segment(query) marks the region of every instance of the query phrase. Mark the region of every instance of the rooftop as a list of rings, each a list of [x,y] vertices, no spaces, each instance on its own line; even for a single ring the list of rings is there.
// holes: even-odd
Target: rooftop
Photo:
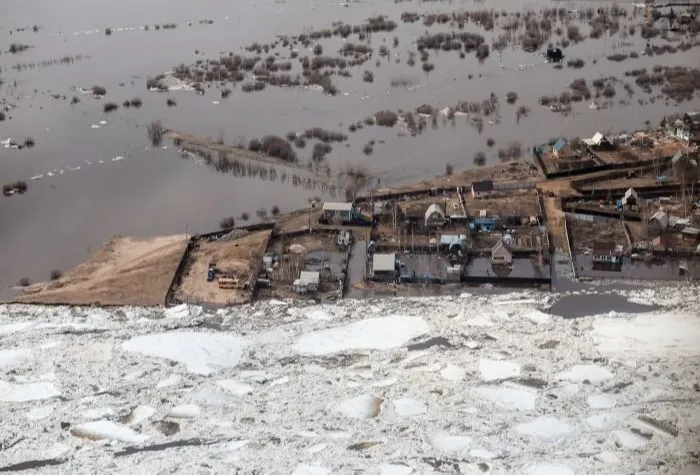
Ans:
[[[323,211],[345,211],[350,212],[353,208],[353,202],[324,202],[323,207]]]
[[[395,271],[396,267],[396,253],[388,253],[384,254],[376,253],[373,256],[373,268],[374,272],[391,272]]]
[[[492,180],[486,180],[482,181],[474,182],[472,184],[472,190],[476,192],[486,192],[493,191],[494,189],[494,184]]]

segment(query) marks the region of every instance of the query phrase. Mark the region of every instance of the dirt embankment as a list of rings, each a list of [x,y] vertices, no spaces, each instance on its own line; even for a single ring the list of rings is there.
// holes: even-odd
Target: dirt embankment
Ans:
[[[14,301],[24,303],[47,304],[86,305],[94,304],[107,305],[134,305],[151,306],[162,305],[175,272],[187,245],[186,235],[173,235],[141,239],[126,237],[114,237],[103,245],[90,259],[67,272],[61,278],[49,283],[40,283],[26,288]]]

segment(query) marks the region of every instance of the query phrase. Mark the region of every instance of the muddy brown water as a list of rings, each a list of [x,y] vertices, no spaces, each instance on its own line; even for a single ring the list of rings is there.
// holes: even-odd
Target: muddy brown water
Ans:
[[[156,118],[172,129],[213,136],[223,127],[228,142],[320,126],[350,135],[347,144],[334,144],[330,162],[336,169],[348,162],[365,164],[382,179],[382,185],[404,183],[441,174],[449,162],[458,170],[470,168],[475,152],[487,151],[488,164],[498,163],[494,151],[511,140],[519,140],[527,147],[557,135],[590,135],[599,130],[628,130],[641,125],[646,118],[656,124],[664,114],[698,107],[698,100],[676,107],[637,105],[636,99],[650,97],[638,90],[629,106],[595,111],[582,104],[574,105],[574,115],[564,119],[535,103],[542,94],[562,93],[573,79],[613,75],[622,78],[624,71],[656,65],[692,64],[698,50],[613,63],[604,59],[608,54],[643,50],[644,43],[637,35],[632,46],[622,46],[620,37],[589,40],[565,49],[568,58],[583,57],[586,68],[555,70],[537,55],[510,48],[479,63],[472,53],[461,61],[455,52],[429,52],[436,69],[429,74],[404,64],[416,38],[427,29],[422,23],[402,24],[399,15],[405,11],[436,13],[485,8],[479,3],[354,2],[290,1],[249,2],[164,0],[110,2],[81,0],[48,3],[37,0],[5,0],[2,5],[1,50],[16,41],[33,47],[19,55],[0,54],[3,80],[0,97],[18,106],[0,126],[0,138],[34,136],[38,145],[26,151],[0,149],[0,183],[25,180],[30,185],[26,195],[0,199],[0,298],[11,295],[10,287],[25,275],[33,281],[46,280],[52,268],[64,270],[78,264],[114,233],[142,236],[165,233],[202,232],[217,228],[220,218],[278,205],[283,212],[304,206],[310,196],[323,194],[286,184],[236,178],[181,159],[171,143],[166,150],[146,150],[145,126]],[[236,90],[225,100],[214,86],[201,97],[192,92],[147,93],[144,80],[180,63],[218,57],[220,52],[236,51],[253,42],[268,43],[278,34],[297,34],[305,30],[329,27],[337,19],[353,25],[383,13],[400,24],[395,32],[373,35],[372,47],[385,44],[402,59],[399,65],[382,58],[380,68],[371,61],[353,71],[353,78],[334,78],[341,94],[330,98],[315,90],[270,88],[260,93],[246,94]],[[493,91],[500,99],[501,124],[487,124],[480,135],[461,117],[415,138],[397,136],[398,129],[367,127],[355,134],[348,133],[347,126],[382,109],[412,109],[425,103],[441,107],[463,100],[482,101]],[[72,64],[14,71],[16,62],[35,62],[67,55],[83,55],[83,59]],[[144,107],[103,114],[102,105],[108,101],[121,102],[140,96]],[[487,6],[510,11],[554,6],[539,0],[516,5],[503,0]],[[72,91],[73,87],[97,85],[107,87],[107,95],[102,101]],[[412,90],[390,88],[392,78],[409,76],[417,87]],[[322,41],[327,54],[332,55],[343,42],[336,37]],[[532,108],[529,116],[516,125],[515,110],[522,103]],[[362,155],[362,146],[371,139],[379,141],[371,158]],[[464,30],[484,34],[489,44],[493,34],[469,22]],[[516,106],[505,104],[505,94],[513,89],[521,96]],[[177,29],[154,31],[153,24],[176,23]],[[364,68],[374,72],[373,84],[361,82]],[[166,96],[176,98],[177,107],[165,107]],[[491,151],[485,144],[487,136],[498,141]],[[149,24],[150,30],[119,31]],[[590,5],[576,1],[569,7],[580,9]],[[81,98],[79,105],[68,104],[74,94]],[[67,100],[52,99],[50,93],[65,95]],[[205,18],[215,21],[210,26],[197,23]],[[399,36],[399,47],[392,47],[392,37]],[[306,160],[312,146],[299,153]],[[103,34],[106,27],[114,29],[111,37]],[[619,85],[617,99],[626,95]],[[26,31],[9,33],[20,26]],[[33,24],[42,28],[34,34]]]

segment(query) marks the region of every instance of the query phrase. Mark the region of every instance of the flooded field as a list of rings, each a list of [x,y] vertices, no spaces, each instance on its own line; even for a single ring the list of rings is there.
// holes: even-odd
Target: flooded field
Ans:
[[[678,31],[663,32],[665,19],[657,21],[652,29],[642,29],[643,12],[623,3],[601,23],[601,10],[612,6],[596,2],[414,2],[226,1],[212,0],[197,2],[154,0],[138,3],[77,0],[48,4],[34,0],[5,0],[0,28],[0,119],[0,185],[26,182],[26,192],[0,197],[0,297],[7,297],[21,277],[37,282],[79,263],[116,233],[138,236],[213,231],[225,216],[252,223],[273,214],[305,207],[311,197],[328,198],[324,191],[277,179],[219,173],[197,160],[183,159],[171,140],[154,149],[146,134],[147,125],[158,119],[168,128],[245,146],[268,135],[284,137],[318,127],[347,136],[322,148],[314,137],[294,150],[300,164],[323,162],[333,173],[349,164],[364,166],[386,186],[515,158],[535,144],[557,136],[591,136],[597,131],[631,130],[647,121],[657,125],[663,116],[698,108],[697,85],[675,82],[664,67],[697,65],[697,20]],[[213,73],[222,58],[259,57],[241,81],[223,80],[220,73],[201,81],[201,94],[189,87],[166,92],[148,91],[148,80],[181,66]],[[350,43],[371,49],[371,59],[345,57],[358,65],[319,69],[304,76],[303,58],[327,65]],[[300,81],[299,88],[271,85],[270,70],[279,68]],[[562,47],[565,58],[559,70],[540,54],[550,44]],[[555,107],[540,105],[541,97],[579,92],[580,100],[558,96]],[[379,124],[382,111],[398,115],[392,126],[367,125],[369,117]],[[361,38],[361,26],[382,15],[382,27]],[[351,28],[347,37],[332,32],[340,21]],[[335,96],[322,91],[329,77]],[[580,80],[584,79],[592,97],[586,97]],[[417,122],[412,128],[406,112]]]

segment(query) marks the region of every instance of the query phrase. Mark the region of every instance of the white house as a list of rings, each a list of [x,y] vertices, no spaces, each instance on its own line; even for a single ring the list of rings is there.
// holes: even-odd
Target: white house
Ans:
[[[446,223],[446,218],[445,214],[442,210],[439,205],[435,204],[431,204],[426,211],[424,216],[425,220],[425,226],[441,226]]]

